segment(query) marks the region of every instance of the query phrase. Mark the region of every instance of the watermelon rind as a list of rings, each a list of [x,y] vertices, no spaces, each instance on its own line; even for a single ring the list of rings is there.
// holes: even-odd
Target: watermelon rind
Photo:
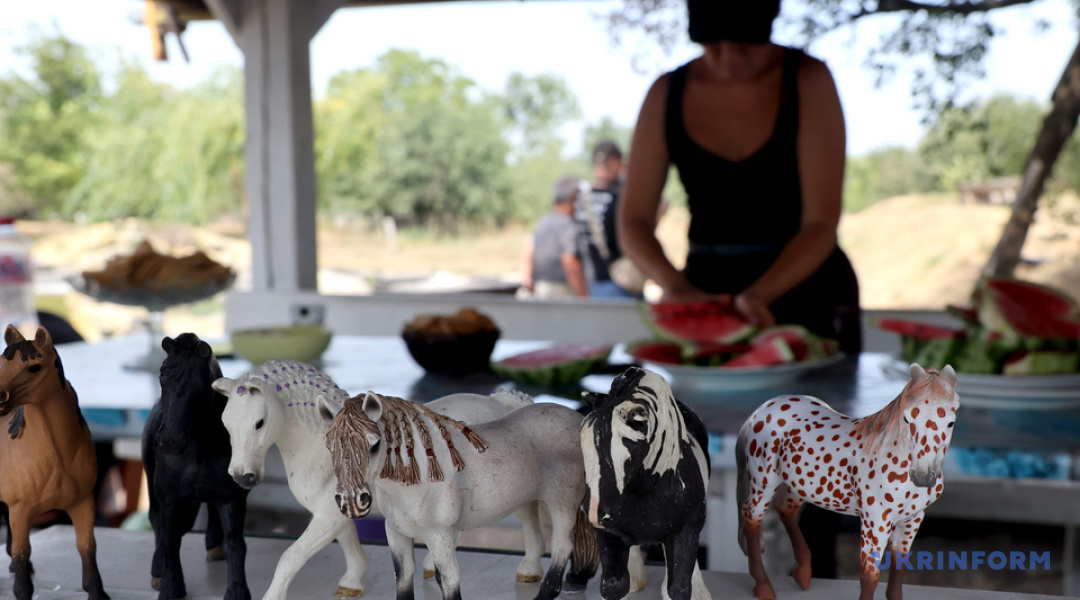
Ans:
[[[999,333],[1007,338],[1016,339],[1026,337],[1080,339],[1080,310],[1074,300],[1066,294],[1052,287],[1011,278],[994,277],[982,279],[978,287],[974,302],[980,323],[988,330]]]
[[[678,343],[659,340],[640,340],[627,344],[625,351],[636,360],[652,362],[662,364],[683,364],[684,345]]]
[[[775,337],[767,342],[753,347],[748,351],[722,364],[721,368],[758,368],[793,362],[795,361],[795,354],[785,340],[781,337]]]
[[[755,346],[768,342],[775,338],[783,339],[794,353],[796,361],[811,361],[825,358],[829,355],[821,338],[812,333],[801,325],[791,324],[774,326],[761,331],[752,339],[751,344]]]
[[[550,387],[574,384],[586,375],[605,365],[612,350],[611,345],[564,345],[516,355],[491,363],[491,369],[496,374],[516,382],[546,387]],[[547,360],[533,364],[514,364],[526,361],[532,356],[546,356],[542,353],[550,354],[556,351],[562,351],[570,355],[560,360]]]
[[[1080,352],[1070,351],[1029,351],[1006,363],[1003,368],[1004,375],[1029,375],[1070,374],[1080,371]]]

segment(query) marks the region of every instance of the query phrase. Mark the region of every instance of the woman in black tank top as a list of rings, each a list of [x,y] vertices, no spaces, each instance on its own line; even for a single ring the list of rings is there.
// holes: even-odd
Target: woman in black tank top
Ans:
[[[844,118],[832,76],[824,64],[798,51],[769,43],[771,24],[779,9],[778,1],[690,0],[690,34],[705,49],[702,56],[657,79],[646,97],[637,124],[619,218],[619,236],[624,253],[663,288],[665,301],[730,298],[747,318],[761,325],[800,323],[819,335],[838,339],[844,352],[856,353],[862,350],[857,278],[847,258],[837,245],[836,230],[839,221],[845,156]],[[656,210],[670,164],[675,164],[687,192],[691,219],[686,270],[678,272],[666,258],[654,234]]]

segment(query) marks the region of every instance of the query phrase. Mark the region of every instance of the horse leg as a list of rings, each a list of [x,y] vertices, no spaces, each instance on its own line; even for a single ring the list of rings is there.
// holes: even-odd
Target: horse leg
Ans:
[[[630,548],[628,559],[628,568],[630,579],[630,593],[638,592],[647,586],[647,575],[644,563],[644,556],[640,546],[634,546]]]
[[[890,547],[894,554],[892,558],[888,583],[886,590],[886,600],[902,600],[902,563],[900,557],[909,553],[915,536],[918,531],[922,521],[922,516],[918,515],[897,526],[890,537]]]
[[[224,548],[227,561],[228,580],[224,600],[251,600],[251,595],[246,580],[245,568],[246,554],[246,543],[243,536],[244,523],[246,515],[246,493],[230,502],[219,505],[218,509],[221,514],[221,523],[224,534]]]
[[[355,525],[352,520],[347,520],[346,525],[340,528],[336,538],[343,551],[347,565],[346,572],[340,580],[339,585],[335,593],[335,598],[354,598],[364,594],[363,577],[368,569],[368,560],[358,537]],[[332,514],[340,515],[339,511],[335,510]]]
[[[12,533],[10,525],[10,521],[7,504],[0,502],[0,524],[7,522],[8,524],[6,531],[6,540],[5,549],[10,559],[12,556]],[[15,568],[14,562],[9,562],[9,571],[13,573]],[[31,562],[28,566],[30,575],[34,575],[34,569]]]
[[[888,531],[887,523],[877,515],[862,514],[861,519],[861,551],[860,555],[861,569],[861,583],[860,600],[873,600],[875,590],[880,578],[880,571],[877,562],[882,559],[888,538],[891,533],[879,533],[879,526],[884,531]]]
[[[96,559],[96,541],[94,535],[94,512],[95,504],[93,495],[89,494],[68,511],[76,533],[76,545],[82,560],[83,588],[88,594],[90,600],[109,600],[109,596],[105,592]]]
[[[147,462],[146,466],[149,501],[148,517],[153,529],[155,541],[151,569],[151,588],[160,591],[164,559],[163,555],[164,551],[161,515],[160,514],[160,503],[156,496],[154,484],[154,472],[151,462]]]
[[[535,600],[552,600],[560,594],[562,587],[566,564],[573,550],[573,531],[576,520],[576,515],[581,511],[577,502],[567,505],[561,505],[557,503],[546,503],[552,524],[551,547],[551,558],[547,572],[542,580],[540,589]]]
[[[217,561],[225,559],[225,554],[222,547],[223,539],[223,531],[219,511],[215,505],[207,503],[207,526],[205,534],[205,544],[208,561]]]
[[[665,557],[665,583],[662,596],[666,600],[712,600],[707,590],[702,584],[701,589],[695,589],[694,582],[701,579],[697,561],[698,541],[700,534],[699,528],[695,531],[685,528],[678,534],[670,537],[664,541],[663,545]]]
[[[159,600],[178,600],[186,597],[186,590],[180,558],[180,547],[182,536],[191,529],[198,513],[199,503],[171,500],[160,504],[160,546],[162,558],[161,567],[161,578],[159,592]]]
[[[423,579],[432,579],[436,577],[437,573],[433,552],[430,551],[430,544],[423,563]],[[454,539],[454,547],[456,548],[459,535],[455,530],[453,533]]]
[[[628,565],[628,559],[630,555],[630,546],[620,538],[602,529],[597,529],[597,541],[602,569],[601,578],[601,599],[606,600],[622,600],[630,593],[631,581]]]
[[[461,600],[460,583],[460,573],[456,555],[456,531],[447,530],[436,530],[425,536],[429,551],[434,558],[436,569],[436,578],[442,593],[442,600]]]
[[[811,552],[799,526],[798,519],[798,513],[805,500],[790,492],[788,486],[783,484],[774,500],[774,506],[789,537],[792,545],[797,564],[794,574],[795,582],[804,590],[808,590],[811,582]]]
[[[29,540],[31,514],[17,505],[9,506],[8,525],[10,532],[10,539],[9,546],[12,559],[11,569],[14,574],[14,595],[17,600],[31,600],[34,590],[29,567],[31,550]]]
[[[541,567],[540,558],[544,551],[544,545],[539,522],[539,501],[532,501],[525,505],[515,513],[521,522],[524,540],[524,556],[518,567],[516,579],[518,583],[531,583],[540,581],[543,572]]]
[[[749,492],[740,509],[742,532],[749,564],[749,571],[755,581],[754,594],[758,600],[775,600],[776,595],[766,572],[762,557],[762,534],[761,529],[765,513],[781,484],[779,480],[774,483],[769,483],[764,474],[760,479],[753,473],[753,464],[749,472]]]
[[[341,536],[341,519],[336,519],[325,510],[315,514],[308,526],[295,542],[284,551],[276,566],[271,584],[262,600],[284,600],[290,585],[296,574],[316,552],[327,546],[336,535]],[[347,549],[343,543],[343,551]],[[352,527],[351,519],[348,526]]]
[[[388,544],[391,550],[397,585],[397,600],[414,600],[413,577],[415,572],[414,547],[414,538],[407,537],[397,531],[391,523],[387,522],[385,528]]]

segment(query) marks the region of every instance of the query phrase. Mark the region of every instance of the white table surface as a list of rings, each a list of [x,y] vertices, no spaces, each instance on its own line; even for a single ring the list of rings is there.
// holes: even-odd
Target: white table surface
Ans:
[[[158,595],[149,586],[153,538],[152,533],[107,529],[97,529],[98,561],[106,590],[114,600],[154,600]],[[78,590],[81,583],[80,563],[71,526],[55,526],[32,534],[32,559],[36,567],[37,600],[85,599],[86,595]],[[491,600],[532,600],[540,584],[515,584],[514,577],[520,557],[513,555],[459,551],[463,598]],[[226,578],[225,562],[206,563],[202,535],[185,536],[181,553],[189,600],[223,597]],[[344,568],[343,556],[335,543],[316,554],[294,580],[289,598],[331,599]],[[272,538],[248,538],[247,579],[253,598],[260,598],[268,587],[278,558],[291,541]],[[802,592],[790,578],[772,579],[779,599],[806,600],[856,599],[858,595],[857,581],[814,580],[809,591]],[[904,587],[905,600],[1051,600],[1051,596],[911,586]],[[395,583],[388,548],[366,545],[371,565],[365,579],[365,599],[393,599]],[[704,579],[715,600],[752,600],[752,579],[745,573],[704,572]],[[631,595],[629,600],[659,600],[663,575],[661,567],[648,567],[649,585],[644,591]],[[437,600],[442,597],[436,584],[422,581],[417,574],[416,593],[417,600]],[[11,598],[11,578],[7,570],[8,556],[0,554],[0,597]],[[593,578],[584,594],[561,596],[572,600],[600,600],[598,578]],[[884,598],[885,584],[878,587],[876,598]]]

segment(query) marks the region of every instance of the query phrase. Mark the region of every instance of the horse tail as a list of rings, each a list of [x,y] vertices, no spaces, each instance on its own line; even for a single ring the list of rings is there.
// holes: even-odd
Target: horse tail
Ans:
[[[583,511],[579,509],[576,513],[576,519],[573,530],[573,549],[571,555],[571,572],[568,577],[568,581],[578,583],[583,587],[585,583],[595,575],[599,565],[599,552],[596,531]]]
[[[749,473],[747,469],[746,445],[746,427],[739,430],[735,450],[735,455],[737,468],[736,501],[738,524],[738,543],[743,553],[747,556],[747,550],[744,526],[743,508],[750,492]]]

